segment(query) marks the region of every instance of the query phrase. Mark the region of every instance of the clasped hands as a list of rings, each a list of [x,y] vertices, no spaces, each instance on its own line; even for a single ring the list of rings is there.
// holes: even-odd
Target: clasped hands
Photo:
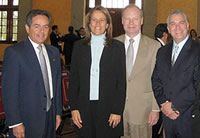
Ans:
[[[72,119],[74,123],[78,128],[82,128],[82,121],[79,110],[74,110],[70,113],[72,114]],[[116,114],[110,114],[109,121],[108,119],[109,125],[110,127],[111,125],[113,129],[114,128],[119,124],[121,120],[121,116]]]
[[[177,110],[173,110],[172,107],[172,102],[166,102],[162,104],[161,105],[161,110],[165,116],[169,117],[170,119],[175,120],[180,116],[180,112]]]

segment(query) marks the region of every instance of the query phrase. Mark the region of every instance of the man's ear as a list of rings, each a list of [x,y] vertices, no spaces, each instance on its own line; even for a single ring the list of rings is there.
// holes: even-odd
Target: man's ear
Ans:
[[[25,28],[27,33],[29,34],[29,27],[26,23],[25,25]]]

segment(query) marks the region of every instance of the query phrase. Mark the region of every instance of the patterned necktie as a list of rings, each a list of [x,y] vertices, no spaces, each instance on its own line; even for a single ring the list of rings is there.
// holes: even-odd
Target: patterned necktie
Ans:
[[[132,69],[133,63],[134,53],[133,42],[134,44],[134,39],[130,39],[129,41],[129,45],[127,50],[126,61],[126,65],[128,76],[130,76]]]
[[[46,111],[48,111],[50,109],[51,105],[50,90],[49,81],[47,67],[45,59],[43,52],[43,49],[41,45],[38,46],[39,51],[39,55],[40,63],[41,68],[44,82],[46,94],[47,100],[47,104]]]
[[[175,44],[174,49],[172,60],[172,67],[175,63],[176,61],[178,54],[177,56],[179,47],[180,46],[176,45]]]

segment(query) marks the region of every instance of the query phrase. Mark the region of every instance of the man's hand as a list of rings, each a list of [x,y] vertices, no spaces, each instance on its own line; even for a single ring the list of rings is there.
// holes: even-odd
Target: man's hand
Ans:
[[[121,119],[121,115],[114,114],[110,114],[109,121],[108,119],[109,125],[110,127],[111,125],[113,129],[114,128],[119,124]]]
[[[175,110],[177,111],[173,111],[172,108],[172,102],[167,102],[162,104],[161,105],[161,110],[165,116],[169,117],[170,119],[175,120],[179,117],[180,114],[179,111]]]
[[[150,112],[148,122],[150,127],[151,126],[152,126],[156,124],[159,119],[159,112],[151,111],[153,112]]]
[[[60,124],[62,120],[60,115],[56,115],[56,131],[60,125]]]
[[[13,128],[13,135],[17,137],[18,138],[25,138],[25,129],[23,124],[21,124]]]
[[[81,113],[77,110],[73,110],[72,112],[71,110],[72,119],[74,123],[78,128],[82,128],[82,120],[80,114]]]

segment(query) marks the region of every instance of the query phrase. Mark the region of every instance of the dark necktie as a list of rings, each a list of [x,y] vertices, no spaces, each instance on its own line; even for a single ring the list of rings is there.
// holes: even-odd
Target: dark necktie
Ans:
[[[126,66],[128,75],[129,77],[132,71],[133,62],[134,54],[134,48],[133,47],[134,39],[130,39],[129,41],[129,45],[127,50],[126,61]]]
[[[39,51],[39,55],[40,63],[41,68],[44,82],[46,94],[47,100],[47,104],[46,111],[48,111],[50,109],[51,105],[50,90],[49,81],[47,67],[44,55],[43,54],[43,50],[42,45],[39,45],[38,47]]]

